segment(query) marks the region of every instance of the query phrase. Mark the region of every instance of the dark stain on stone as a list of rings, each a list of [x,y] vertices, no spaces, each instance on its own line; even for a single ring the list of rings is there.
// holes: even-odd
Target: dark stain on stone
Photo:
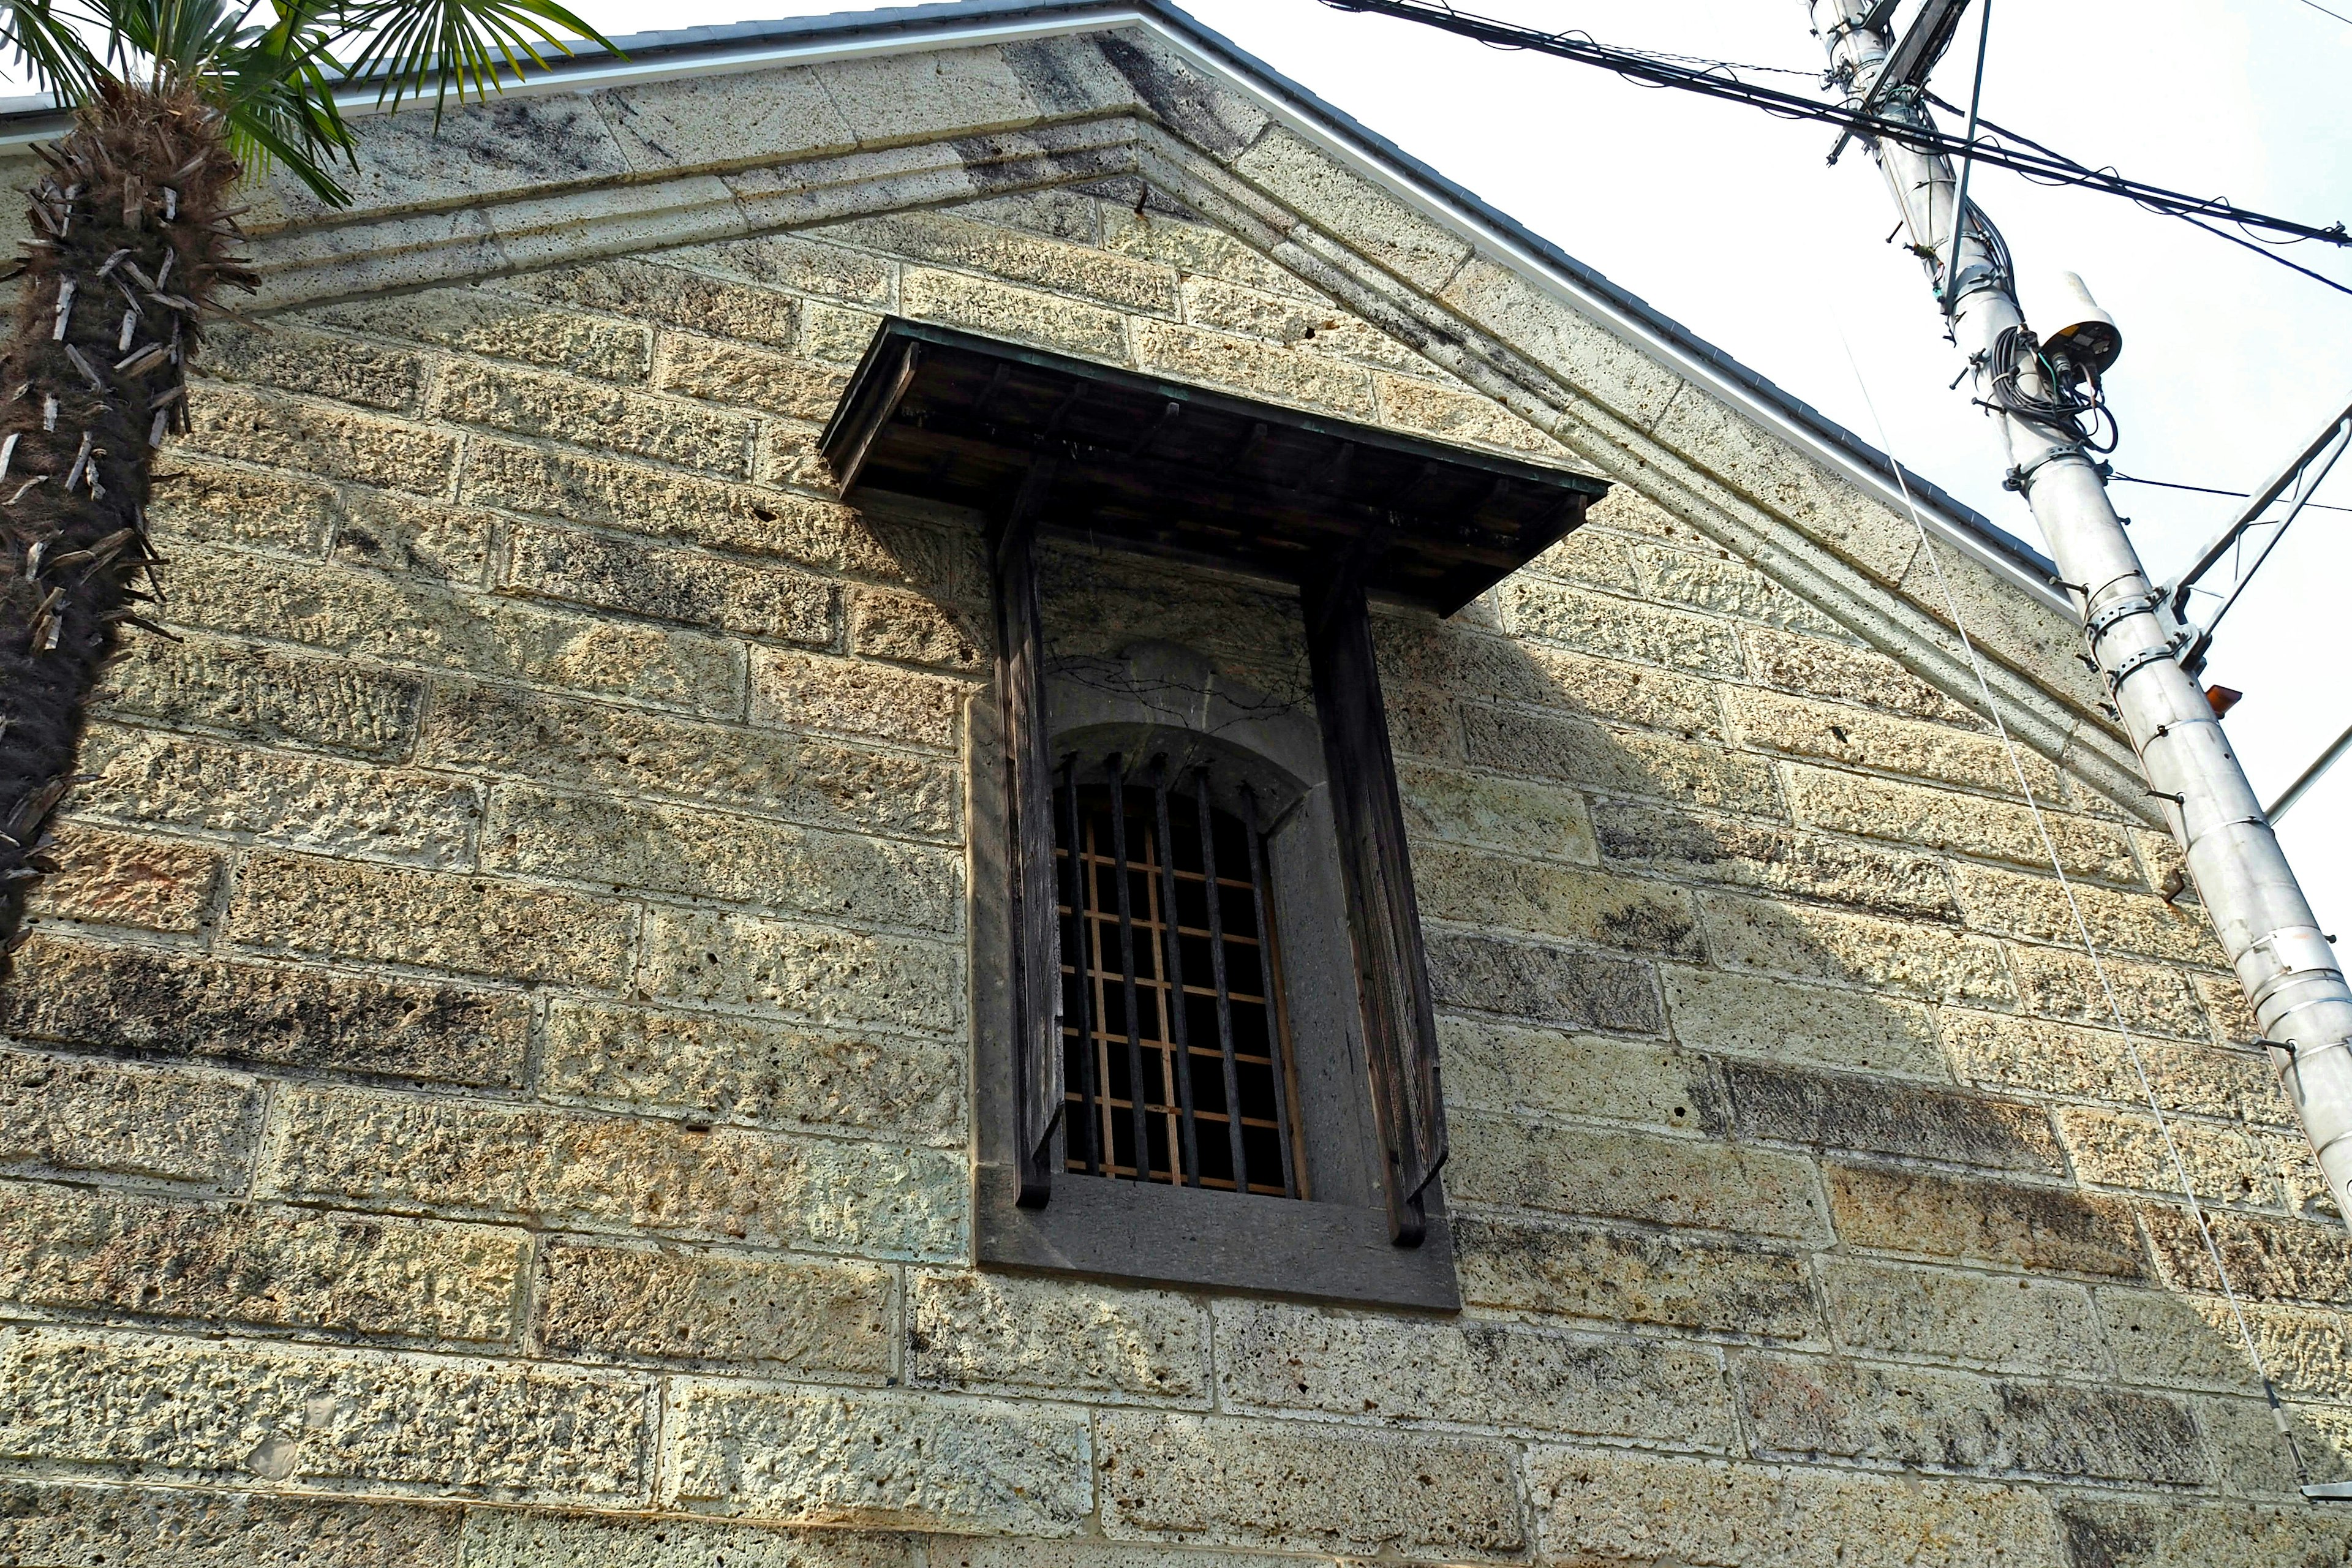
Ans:
[[[1744,1136],[1822,1146],[1891,1153],[1996,1169],[2063,1174],[2063,1158],[2045,1112],[2033,1108],[1907,1083],[1897,1084],[1853,1075],[1802,1072],[1749,1064],[1727,1067],[1737,1127]]]
[[[1174,70],[1137,44],[1114,34],[1097,37],[1094,42],[1105,58],[1133,89],[1144,108],[1174,132],[1213,156],[1229,160],[1243,151],[1254,138],[1255,129],[1247,132],[1226,122],[1220,113],[1219,94],[1189,73]]]

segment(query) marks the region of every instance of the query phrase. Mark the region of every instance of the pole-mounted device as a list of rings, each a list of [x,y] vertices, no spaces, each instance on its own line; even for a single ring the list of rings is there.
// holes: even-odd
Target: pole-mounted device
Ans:
[[[2106,494],[2105,471],[2093,454],[2104,411],[2099,382],[2122,348],[2119,331],[2074,279],[2066,293],[2069,321],[2040,339],[2026,327],[2000,236],[1972,204],[1962,208],[1951,161],[1929,136],[1917,142],[1878,133],[1870,143],[1974,378],[1977,398],[1996,422],[2011,458],[2007,484],[2028,500],[2083,620],[2086,643],[2256,1018],[2279,1078],[2310,1139],[2340,1214],[2352,1220],[2352,994],[2208,700],[2180,658],[2196,637],[2143,568]],[[1898,49],[1886,29],[1889,9],[1870,0],[1803,0],[1849,104],[1934,131],[1913,84],[1876,91]]]

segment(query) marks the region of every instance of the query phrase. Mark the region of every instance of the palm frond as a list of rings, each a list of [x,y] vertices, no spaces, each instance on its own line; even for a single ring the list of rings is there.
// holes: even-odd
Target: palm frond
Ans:
[[[107,72],[103,62],[85,39],[80,26],[99,18],[59,9],[52,0],[5,0],[0,6],[0,48],[43,90],[65,105],[89,101]]]
[[[524,61],[545,69],[541,43],[568,56],[573,37],[611,48],[610,42],[557,0],[360,0],[342,12],[348,27],[367,39],[349,68],[353,78],[382,70],[379,102],[395,110],[407,96],[423,96],[429,83],[435,96],[436,125],[453,90],[461,103],[468,94],[486,99],[509,72],[519,81],[525,74]]]

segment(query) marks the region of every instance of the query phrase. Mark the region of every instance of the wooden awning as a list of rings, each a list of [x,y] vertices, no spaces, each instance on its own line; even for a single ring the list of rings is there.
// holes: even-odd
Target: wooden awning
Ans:
[[[1059,458],[1041,521],[1139,549],[1232,564],[1297,583],[1359,556],[1368,590],[1450,614],[1574,529],[1608,483],[1584,475],[1275,405],[949,329],[892,319],[882,327],[821,437],[821,449],[847,497],[870,488],[1002,512],[1040,452]]]

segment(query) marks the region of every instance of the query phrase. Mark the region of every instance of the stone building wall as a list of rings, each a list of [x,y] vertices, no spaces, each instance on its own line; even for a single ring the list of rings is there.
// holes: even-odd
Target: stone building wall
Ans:
[[[2342,1563],[2352,1527],[2305,1510],[2002,752],[1984,721],[1790,584],[1858,580],[1845,554],[1784,526],[1745,563],[1679,479],[1543,432],[1170,198],[1118,180],[298,308],[215,340],[159,513],[175,641],[136,640],[92,721],[59,877],[0,1006],[0,1561],[27,1564],[651,1565],[1255,1563],[1265,1556],[1611,1564],[2224,1568]],[[1444,1033],[1464,1312],[1456,1319],[982,1273],[971,1268],[961,707],[979,687],[980,563],[962,520],[838,505],[811,447],[868,334],[891,311],[1609,474],[1621,485],[1585,529],[1450,623],[1397,611],[1375,621]],[[2194,903],[2164,900],[2164,842],[2101,793],[2095,755],[2023,756],[2312,1465],[2332,1478],[2352,1448],[2351,1257]],[[1066,542],[1048,572],[1073,650],[1140,635],[1186,640],[1272,690],[1297,670],[1282,593]],[[2021,729],[2076,698],[2045,620],[1966,577]],[[1688,439],[1737,483],[1827,527],[1867,505],[1796,465],[1741,477],[1754,449]]]

